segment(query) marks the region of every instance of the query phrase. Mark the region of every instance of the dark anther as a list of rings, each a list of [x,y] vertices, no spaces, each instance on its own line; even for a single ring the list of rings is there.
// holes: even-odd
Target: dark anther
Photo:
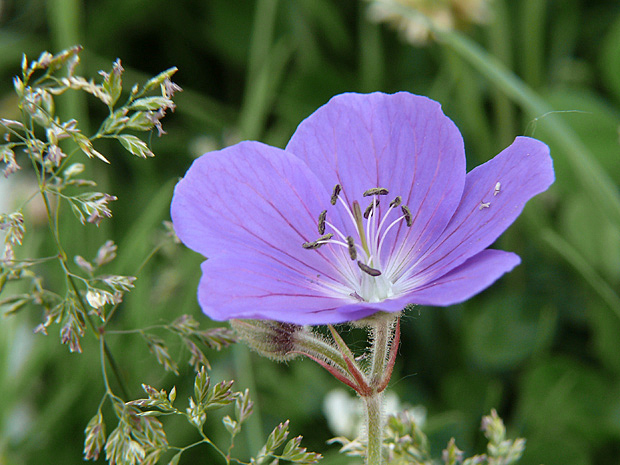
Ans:
[[[318,230],[319,234],[323,235],[325,232],[325,226],[326,216],[327,210],[324,210],[320,213],[318,223]]]
[[[357,257],[357,251],[356,249],[354,240],[352,236],[348,236],[347,239],[348,248],[349,254],[352,260],[355,260]]]
[[[399,196],[398,196],[389,204],[391,208],[395,208],[399,206],[401,204],[402,200],[403,199]]]
[[[337,202],[338,197],[342,189],[341,185],[340,184],[336,184],[333,189],[332,195],[330,201],[332,205],[335,205]]]
[[[306,242],[301,245],[305,249],[316,249],[320,247],[326,243],[326,241],[327,241],[333,237],[333,233],[330,233],[323,235],[316,240],[312,242]]]
[[[357,263],[360,269],[371,276],[376,277],[381,275],[381,271],[380,271],[376,269],[372,268],[358,260]]]
[[[413,223],[413,219],[412,214],[410,210],[406,205],[402,205],[401,208],[406,221],[407,227],[411,227]]]
[[[386,195],[390,192],[385,188],[381,188],[377,187],[378,188],[373,188],[369,189],[363,193],[364,197],[376,195]]]
[[[373,209],[373,203],[375,210],[379,205],[380,201],[377,199],[369,205],[366,209],[363,215],[364,218],[367,220],[370,214]]]

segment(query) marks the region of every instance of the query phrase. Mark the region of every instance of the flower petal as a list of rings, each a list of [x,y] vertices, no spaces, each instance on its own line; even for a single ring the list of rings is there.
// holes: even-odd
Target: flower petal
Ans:
[[[326,192],[315,176],[300,159],[282,150],[255,142],[244,142],[228,148],[202,156],[193,163],[186,175],[176,186],[171,208],[171,214],[176,233],[185,245],[210,258],[203,265],[203,276],[199,289],[199,299],[203,310],[215,319],[257,318],[260,313],[266,318],[303,324],[306,312],[321,312],[314,320],[325,323],[358,318],[339,316],[349,312],[338,309],[347,301],[326,296],[324,291],[315,280],[320,276],[322,281],[339,285],[339,275],[332,262],[330,249],[305,250],[301,244],[316,240],[320,234],[317,229],[318,215],[325,204],[329,205],[330,192]],[[364,316],[377,310],[367,310]]]
[[[393,253],[398,244],[406,239],[409,247],[416,250],[416,257],[421,255],[439,236],[449,221],[460,201],[465,179],[465,158],[462,138],[454,123],[442,113],[440,104],[427,98],[403,92],[391,95],[376,93],[363,95],[350,93],[336,96],[301,123],[285,149],[302,158],[329,191],[337,184],[341,184],[344,196],[350,206],[355,199],[362,205],[369,204],[369,199],[363,200],[362,193],[370,188],[381,187],[389,189],[390,200],[399,195],[412,212],[413,226],[407,229],[403,223],[390,234],[389,245],[384,248],[386,254]]]
[[[498,250],[487,249],[470,258],[459,266],[438,279],[429,282],[408,295],[412,303],[423,305],[440,306],[448,306],[462,302],[477,294],[489,286],[505,273],[509,272],[520,263],[520,259],[516,254]]]
[[[447,273],[491,245],[520,214],[526,202],[534,196],[546,190],[554,181],[553,169],[548,147],[542,142],[526,137],[518,137],[511,145],[491,160],[468,173],[462,200],[449,224],[439,240],[426,253],[423,259],[416,264],[414,273],[422,283]]]
[[[244,256],[221,255],[204,262],[202,266],[203,274],[199,285],[198,296],[201,307],[204,313],[214,320],[243,319],[265,319],[298,324],[327,324],[358,320],[374,313],[380,309],[372,306],[348,305],[344,300],[327,296],[316,291],[309,279],[299,274],[293,273],[285,265],[273,260],[264,260],[260,257],[248,254]]]
[[[320,183],[301,161],[282,150],[256,142],[243,142],[234,146],[204,155],[194,162],[184,177],[176,186],[171,207],[171,214],[176,233],[187,246],[209,257],[224,253],[286,254],[292,251],[298,256],[303,252],[302,243],[315,240],[319,235],[317,229],[317,220],[320,208],[330,196],[330,192],[324,192]]]

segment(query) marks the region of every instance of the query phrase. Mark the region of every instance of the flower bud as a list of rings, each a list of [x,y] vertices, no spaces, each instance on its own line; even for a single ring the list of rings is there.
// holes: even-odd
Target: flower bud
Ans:
[[[308,331],[302,326],[294,324],[263,320],[246,320],[232,319],[230,324],[236,332],[239,338],[249,346],[253,350],[261,355],[277,361],[285,361],[292,360],[301,354],[294,353],[300,349],[297,342],[300,335]]]

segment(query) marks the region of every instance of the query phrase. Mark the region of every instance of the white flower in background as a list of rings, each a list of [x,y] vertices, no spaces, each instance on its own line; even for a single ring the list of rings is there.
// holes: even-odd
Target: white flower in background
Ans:
[[[371,20],[378,22],[385,22],[390,24],[400,31],[408,42],[418,45],[423,45],[428,42],[432,34],[423,18],[418,19],[401,15],[394,11],[389,5],[397,5],[404,6],[417,11],[430,20],[437,27],[441,29],[452,29],[461,28],[470,24],[483,24],[489,22],[491,18],[491,0],[371,0],[368,13]]]
[[[350,396],[344,389],[334,389],[327,394],[323,403],[323,411],[330,429],[336,435],[350,438],[358,435],[359,426],[361,425],[361,417],[363,413],[362,405],[358,398]]]
[[[330,429],[334,434],[348,438],[353,438],[361,435],[361,430],[363,423],[363,406],[359,398],[351,395],[342,389],[334,389],[327,394],[323,403],[323,411]],[[397,395],[392,392],[386,392],[384,396],[384,411],[386,415],[390,415],[398,413],[401,409],[400,401]]]

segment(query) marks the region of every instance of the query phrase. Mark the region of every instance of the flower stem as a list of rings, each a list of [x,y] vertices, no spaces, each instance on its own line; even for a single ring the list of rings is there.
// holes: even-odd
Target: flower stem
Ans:
[[[382,449],[384,434],[384,422],[382,392],[387,383],[385,377],[390,375],[386,373],[388,355],[392,338],[392,329],[395,318],[387,315],[383,318],[378,318],[373,323],[371,353],[372,357],[369,378],[369,383],[371,390],[371,394],[367,396],[362,396],[366,411],[367,454],[366,459],[366,465],[380,465],[384,463]]]
[[[383,438],[383,430],[382,393],[377,393],[370,396],[366,396],[362,397],[366,411],[367,450],[366,459],[366,465],[379,465],[383,464],[382,448]]]
[[[372,362],[370,378],[371,387],[376,388],[382,379],[385,369],[386,362],[390,341],[390,334],[392,323],[392,319],[386,319],[388,318],[377,321],[373,328],[372,357]]]

